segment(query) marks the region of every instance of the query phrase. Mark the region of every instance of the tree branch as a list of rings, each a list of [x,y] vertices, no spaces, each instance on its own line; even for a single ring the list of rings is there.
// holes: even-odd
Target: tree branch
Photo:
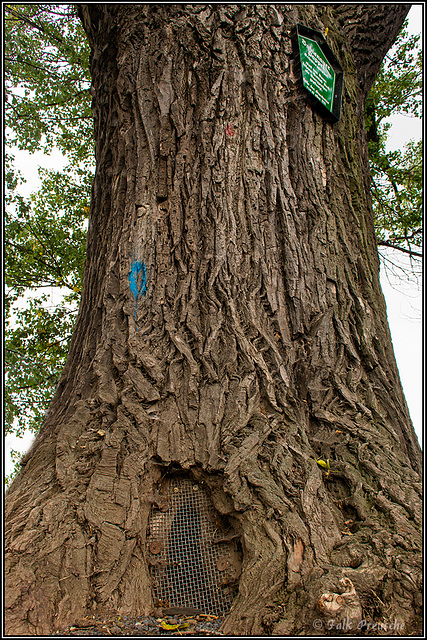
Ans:
[[[356,64],[356,69],[362,92],[367,95],[379,70],[383,59],[395,40],[411,7],[411,4],[393,4],[345,4],[335,5],[333,9],[342,28],[347,43],[352,51]]]
[[[392,243],[388,241],[384,240],[377,240],[377,245],[379,246],[383,246],[397,250],[409,255],[412,257],[417,257],[422,258],[424,254],[411,250],[413,249],[406,249],[403,247],[395,245]]]

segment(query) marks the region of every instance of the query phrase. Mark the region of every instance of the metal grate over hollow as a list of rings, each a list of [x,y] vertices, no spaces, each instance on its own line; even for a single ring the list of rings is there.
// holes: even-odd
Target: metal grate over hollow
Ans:
[[[148,556],[150,565],[155,605],[165,607],[190,607],[220,616],[229,611],[235,592],[236,578],[240,573],[233,544],[229,542],[219,542],[225,533],[220,516],[215,510],[205,490],[191,478],[176,477],[170,479],[163,486],[159,498],[150,515],[148,537]]]

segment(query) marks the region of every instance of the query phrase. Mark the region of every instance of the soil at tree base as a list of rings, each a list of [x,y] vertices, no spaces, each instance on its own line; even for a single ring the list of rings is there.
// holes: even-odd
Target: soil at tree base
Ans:
[[[75,636],[79,637],[94,636],[100,637],[117,636],[190,636],[194,637],[215,636],[224,636],[218,630],[224,619],[220,617],[206,614],[186,615],[173,615],[163,616],[163,612],[159,611],[159,616],[142,617],[120,616],[95,616],[87,617],[55,633],[51,636]]]

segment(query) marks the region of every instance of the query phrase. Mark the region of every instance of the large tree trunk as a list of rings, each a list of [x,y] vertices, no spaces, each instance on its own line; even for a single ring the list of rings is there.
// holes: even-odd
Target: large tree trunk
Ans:
[[[69,357],[50,412],[21,472],[8,492],[6,511],[7,633],[45,634],[88,613],[111,610],[124,614],[148,614],[154,606],[146,547],[148,521],[159,483],[172,468],[203,484],[215,506],[237,533],[243,561],[238,590],[222,630],[231,634],[313,634],[321,619],[325,631],[346,616],[356,626],[364,622],[396,624],[388,633],[417,632],[421,605],[420,453],[397,373],[381,288],[369,193],[369,177],[363,125],[363,101],[382,59],[401,27],[409,5],[91,5],[80,5],[81,17],[91,45],[97,170],[94,183],[82,301]],[[340,122],[329,124],[310,104],[297,76],[290,34],[298,22],[323,32],[345,72]],[[330,460],[330,472],[318,465],[316,459]]]

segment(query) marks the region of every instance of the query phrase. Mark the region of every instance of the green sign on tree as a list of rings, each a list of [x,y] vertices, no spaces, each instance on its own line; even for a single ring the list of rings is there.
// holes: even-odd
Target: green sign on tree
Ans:
[[[299,43],[303,81],[305,87],[332,112],[335,86],[335,79],[336,75],[332,67],[327,60],[319,46],[315,41],[299,35]]]
[[[320,103],[338,121],[340,113],[340,103],[342,83],[342,73],[339,65],[321,34],[301,25],[298,25],[298,44],[303,85]]]

